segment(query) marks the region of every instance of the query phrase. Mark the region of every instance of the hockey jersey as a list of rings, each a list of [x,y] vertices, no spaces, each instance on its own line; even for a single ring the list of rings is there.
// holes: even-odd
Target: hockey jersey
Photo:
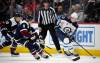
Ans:
[[[6,39],[10,37],[6,34],[8,34],[12,37],[14,37],[14,33],[17,27],[17,22],[16,22],[14,17],[12,17],[12,18],[6,21],[4,26],[1,28],[1,32],[3,36],[5,36]]]
[[[24,20],[20,22],[17,26],[16,33],[16,37],[15,35],[16,39],[21,39],[22,38],[27,39],[32,37],[32,33],[36,32],[35,31],[35,29],[31,27],[29,23],[26,21]]]

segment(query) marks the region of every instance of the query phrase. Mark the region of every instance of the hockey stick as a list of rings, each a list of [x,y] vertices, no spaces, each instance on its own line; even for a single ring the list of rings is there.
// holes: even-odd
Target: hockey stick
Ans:
[[[43,51],[48,54],[50,56],[52,56],[50,53],[45,50]]]
[[[52,49],[51,47],[47,46],[46,45],[47,48]]]
[[[75,43],[77,44],[85,51],[94,59],[97,58],[95,56],[86,49],[84,47],[74,40]]]
[[[97,58],[95,56],[86,49],[81,45],[77,42],[75,41],[77,40],[73,39],[75,37],[71,36],[68,36],[68,33],[66,36],[70,39],[68,40],[72,40],[71,41],[76,43],[77,44],[85,51],[94,59]]]

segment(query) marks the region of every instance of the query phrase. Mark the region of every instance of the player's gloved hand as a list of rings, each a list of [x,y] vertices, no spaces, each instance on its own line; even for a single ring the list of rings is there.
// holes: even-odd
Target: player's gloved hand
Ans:
[[[33,40],[36,39],[36,36],[33,36],[29,39]]]
[[[37,32],[36,32],[32,33],[31,41],[32,40],[40,38],[39,37]]]
[[[39,43],[41,48],[44,49],[45,47],[45,41],[43,39],[39,39]]]
[[[34,36],[38,37],[38,33],[37,32],[33,32],[32,35],[33,36]]]
[[[40,34],[39,39],[39,43],[44,45],[45,43],[45,42]]]
[[[40,44],[44,45],[45,43],[45,41],[41,39],[39,40]]]

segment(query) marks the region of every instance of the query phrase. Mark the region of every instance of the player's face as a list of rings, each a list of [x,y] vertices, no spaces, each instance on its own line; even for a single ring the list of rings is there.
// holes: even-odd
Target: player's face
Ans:
[[[48,9],[49,7],[49,3],[45,3],[43,4],[45,9]]]
[[[18,22],[20,22],[22,18],[20,17],[15,17],[16,22],[20,23]]]

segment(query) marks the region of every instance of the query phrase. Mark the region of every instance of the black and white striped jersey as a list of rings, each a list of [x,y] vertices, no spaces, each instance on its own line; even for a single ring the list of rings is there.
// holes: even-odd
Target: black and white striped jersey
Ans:
[[[46,10],[47,9],[40,9],[39,12],[38,21],[39,25],[43,24],[42,25],[52,24],[50,23],[55,23],[56,19],[56,15],[55,11],[51,6],[50,8]]]

